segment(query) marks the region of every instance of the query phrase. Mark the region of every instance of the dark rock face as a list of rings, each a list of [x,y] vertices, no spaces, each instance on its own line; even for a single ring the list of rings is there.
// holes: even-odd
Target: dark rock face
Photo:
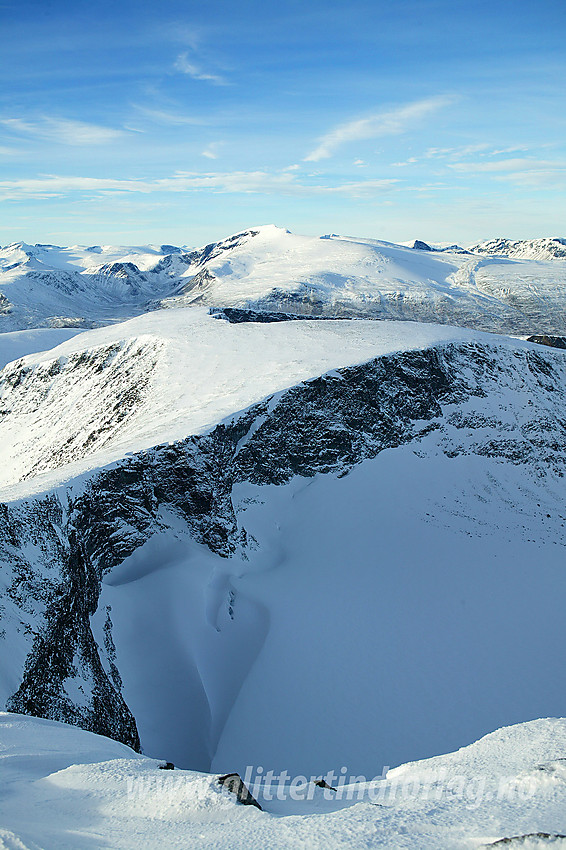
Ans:
[[[12,309],[12,305],[3,293],[0,293],[0,315],[5,315],[10,313]]]
[[[105,672],[100,661],[99,650],[91,632],[89,616],[97,609],[99,584],[95,570],[71,523],[67,523],[63,506],[57,495],[50,495],[10,508],[2,505],[0,512],[0,570],[8,581],[1,614],[4,621],[8,606],[19,613],[15,631],[26,633],[30,649],[19,688],[7,702],[7,710],[64,721],[119,740],[139,750],[139,740],[134,720],[120,694],[120,688]]]
[[[542,253],[546,258],[551,259],[553,258],[562,259],[566,257],[566,240],[562,238],[555,237],[551,238],[544,238],[529,240],[511,240],[504,238],[497,238],[475,245],[470,249],[475,253],[494,255],[498,254],[512,256],[519,255],[526,250]]]
[[[74,534],[70,534],[70,551],[63,565],[63,578],[67,580],[60,596],[49,605],[45,630],[35,637],[32,650],[27,662],[22,683],[7,705],[8,710],[40,717],[55,718],[122,741],[139,751],[140,745],[135,722],[117,687],[109,680],[102,667],[97,646],[89,626],[89,616],[95,612],[98,600],[99,586],[92,565]],[[64,681],[78,676],[86,671],[89,679],[90,701],[86,706],[76,705],[62,687]]]
[[[249,309],[228,307],[221,310],[210,309],[210,312],[213,317],[227,321],[232,324],[236,324],[248,322],[267,323],[290,321],[298,319],[310,319],[315,317],[301,316],[297,316],[283,313],[269,312],[260,312]]]
[[[39,271],[31,270],[26,273],[26,277],[33,281],[37,281],[44,284],[48,287],[59,291],[67,295],[71,295],[84,290],[84,282],[78,272],[67,272],[59,270],[51,270]]]
[[[259,231],[250,230],[241,232],[219,242],[206,245],[200,252],[195,252],[195,258],[198,264],[202,264],[221,255],[230,250],[244,244],[250,239],[258,235]]]
[[[246,308],[226,307],[219,310],[211,308],[209,312],[215,318],[222,319],[232,324],[236,324],[248,322],[261,323],[271,323],[287,321],[306,320],[312,321],[319,320],[331,321],[337,318],[332,316],[309,315],[264,311],[258,311]]]
[[[184,284],[181,289],[181,294],[191,293],[191,295],[196,296],[192,300],[195,302],[199,300],[198,294],[202,296],[210,287],[214,282],[216,278],[207,268],[204,268],[191,278],[188,283]]]
[[[566,349],[566,337],[543,335],[534,335],[527,338],[527,341],[560,349]]]
[[[233,773],[222,776],[218,778],[218,783],[236,796],[238,802],[244,805],[251,805],[258,808],[261,812],[262,808],[253,796],[241,778],[238,773]]]
[[[533,833],[501,839],[486,846],[493,847],[520,847],[530,843],[534,840],[538,843],[563,845],[563,840],[566,840],[566,835],[562,834],[552,834],[541,832]]]
[[[135,721],[124,700],[113,647],[111,611],[107,610],[103,646],[94,639],[89,620],[98,607],[102,577],[155,534],[168,530],[171,514],[183,522],[193,538],[226,559],[252,545],[244,527],[238,524],[231,493],[237,482],[283,485],[295,476],[311,477],[318,474],[346,475],[355,464],[378,455],[382,450],[420,441],[434,433],[436,449],[449,457],[473,453],[527,466],[538,476],[549,472],[562,477],[566,468],[566,359],[560,352],[498,349],[476,344],[461,344],[391,355],[315,378],[269,399],[205,434],[142,452],[92,474],[88,480],[27,501],[0,506],[0,578],[6,589],[0,604],[1,626],[26,654],[21,682],[7,703],[10,710],[64,720],[139,748]]]

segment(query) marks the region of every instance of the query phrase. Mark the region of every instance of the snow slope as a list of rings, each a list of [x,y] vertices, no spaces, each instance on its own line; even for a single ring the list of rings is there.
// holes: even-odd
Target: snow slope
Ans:
[[[321,476],[271,488],[241,484],[236,493],[236,509],[246,530],[258,543],[247,562],[223,566],[233,591],[235,615],[241,602],[269,613],[269,629],[253,667],[245,678],[223,729],[212,764],[217,771],[244,770],[247,764],[311,775],[346,766],[349,772],[368,774],[376,769],[463,745],[495,727],[560,712],[564,697],[564,682],[559,673],[566,633],[561,614],[566,594],[562,552],[566,540],[561,478],[532,478],[523,469],[469,454],[453,458],[441,456],[438,438],[433,433],[418,443],[388,450],[356,467],[345,477]],[[125,618],[119,593],[103,592],[103,600],[112,605],[118,636]],[[127,651],[127,641],[117,637],[118,654]],[[231,623],[222,623],[226,638],[236,630]],[[127,693],[130,662],[123,666]]]
[[[118,247],[104,246],[92,246],[88,248],[15,243],[0,249],[0,327],[3,332],[36,327],[90,327],[112,323],[146,311],[152,299],[166,296],[172,289],[171,278],[186,269],[190,261],[185,252],[173,246]]]
[[[150,755],[196,769],[245,772],[247,767],[316,775],[332,770],[373,776],[389,765],[459,747],[502,725],[563,713],[564,580],[566,355],[559,350],[446,325],[348,320],[232,324],[197,307],[152,312],[121,324],[85,332],[54,349],[12,362],[0,373],[2,477],[0,553],[0,693],[4,703],[20,711],[65,719],[140,745]],[[375,805],[370,826],[354,807],[344,825],[361,842],[403,846],[400,829],[422,829],[396,810],[382,836],[375,826]],[[500,837],[504,827],[564,832],[552,813],[537,821],[538,808],[521,821],[485,820],[476,840]],[[100,780],[72,770],[64,796]],[[102,805],[112,824],[116,816],[114,785]],[[314,834],[294,823],[292,834],[311,847]],[[209,834],[221,847],[226,835]],[[225,252],[244,250],[245,239]]]
[[[566,750],[566,720],[558,719],[541,720],[498,730],[463,750],[422,762],[411,763],[389,772],[387,778],[370,785],[359,782],[341,787],[337,793],[297,783],[292,797],[288,788],[283,800],[274,799],[266,786],[255,788],[264,810],[239,805],[232,794],[220,789],[216,776],[188,771],[159,771],[159,762],[141,757],[125,746],[63,724],[3,713],[0,717],[0,805],[2,846],[11,850],[70,850],[111,847],[115,850],[202,847],[222,849],[268,847],[274,850],[321,847],[362,849],[367,847],[472,850],[512,836],[565,833],[566,777],[563,754]],[[529,850],[566,847],[566,840],[533,839],[504,845]]]
[[[34,353],[47,351],[76,336],[81,331],[67,328],[54,329],[38,329],[8,333],[0,333],[0,369],[10,362]]]
[[[473,453],[470,437],[454,428],[451,441],[434,433],[414,443],[386,451],[359,465],[346,476],[294,477],[287,485],[255,485],[244,481],[231,491],[238,524],[250,542],[227,560],[191,540],[177,520],[106,575],[93,629],[101,646],[106,612],[111,611],[117,665],[122,675],[124,698],[134,714],[146,752],[202,769],[244,772],[248,764],[309,775],[347,766],[355,775],[462,745],[498,726],[561,711],[565,686],[559,672],[566,632],[561,613],[566,593],[562,555],[566,538],[561,479]]]

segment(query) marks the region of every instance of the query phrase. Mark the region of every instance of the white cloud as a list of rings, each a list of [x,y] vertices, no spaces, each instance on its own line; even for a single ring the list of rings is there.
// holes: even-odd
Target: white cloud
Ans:
[[[184,114],[180,112],[160,109],[155,109],[138,104],[132,104],[133,108],[137,110],[142,115],[157,123],[162,124],[177,126],[191,125],[200,126],[206,125],[208,122],[201,118]]]
[[[511,158],[513,159],[477,162],[461,162],[451,163],[447,166],[456,171],[466,173],[495,172],[506,172],[517,171],[522,172],[548,170],[557,170],[562,171],[566,168],[566,163],[553,161],[539,160],[524,158]]]
[[[516,152],[526,152],[530,149],[525,146],[515,146],[499,149],[493,149],[489,143],[474,143],[468,145],[453,147],[434,147],[428,148],[420,157],[411,157],[404,161],[392,163],[392,167],[403,167],[428,160],[449,160],[445,164],[451,168],[459,168],[461,164],[461,170],[464,170],[466,164],[454,162],[477,154],[482,157],[493,157]],[[489,167],[484,170],[490,170]]]
[[[216,85],[228,85],[227,81],[222,76],[203,71],[200,66],[189,60],[187,51],[178,56],[174,66],[176,70],[191,77],[196,80],[208,81]]]
[[[223,144],[223,142],[212,142],[203,150],[201,155],[206,158],[214,160],[218,158],[219,154],[219,149]]]
[[[350,142],[363,140],[385,136],[402,134],[423,119],[454,102],[455,98],[451,96],[439,96],[417,101],[387,112],[378,113],[371,116],[342,124],[336,127],[320,139],[318,146],[305,157],[305,161],[317,162],[323,159],[331,157],[339,147]]]
[[[566,188],[566,165],[559,169],[544,169],[509,173],[497,175],[496,180],[504,182],[511,183],[519,187],[543,190],[551,190],[555,193],[557,190],[564,191]]]
[[[123,131],[98,125],[91,124],[79,121],[47,117],[39,120],[30,122],[15,118],[8,118],[0,119],[0,123],[9,130],[18,134],[75,146],[108,144],[113,142],[125,135]]]
[[[482,153],[488,150],[490,145],[486,143],[477,143],[459,147],[439,148],[433,147],[428,149],[424,155],[424,159],[439,158],[453,158],[464,157],[478,153]]]
[[[46,175],[36,178],[0,181],[0,199],[7,200],[41,199],[79,194],[95,195],[117,193],[177,193],[191,191],[206,190],[218,193],[239,193],[282,194],[292,196],[339,194],[352,196],[375,195],[393,190],[397,181],[392,179],[382,179],[352,182],[331,186],[298,182],[296,173],[285,171],[271,173],[258,171],[251,172],[209,173],[179,172],[167,178],[152,180],[76,177],[67,177],[56,175]]]
[[[418,159],[414,157],[411,157],[404,161],[392,163],[392,167],[403,167],[414,164],[418,162]]]
[[[493,150],[488,154],[493,156],[519,152],[526,152],[531,149],[527,146],[514,146],[505,148]],[[543,145],[542,147],[547,147],[547,145]]]
[[[518,187],[544,190],[563,191],[566,187],[566,161],[541,160],[525,158],[510,158],[502,160],[477,162],[456,163],[450,164],[450,168],[459,173],[467,175],[474,174],[482,174],[491,175],[493,180],[509,183]]]

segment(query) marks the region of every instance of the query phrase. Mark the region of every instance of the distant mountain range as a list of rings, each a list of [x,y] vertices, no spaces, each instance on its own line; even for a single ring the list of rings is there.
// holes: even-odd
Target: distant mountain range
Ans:
[[[332,235],[319,238],[297,236],[272,225],[254,228],[196,250],[170,245],[116,248],[107,246],[71,247],[18,243],[0,249],[0,332],[40,327],[88,328],[107,324],[156,309],[201,304],[220,309],[230,307],[303,315],[394,319],[457,324],[489,331],[519,334],[562,334],[566,332],[566,239],[539,239],[514,242],[499,238],[464,249],[454,246],[438,249],[416,239],[412,246]]]

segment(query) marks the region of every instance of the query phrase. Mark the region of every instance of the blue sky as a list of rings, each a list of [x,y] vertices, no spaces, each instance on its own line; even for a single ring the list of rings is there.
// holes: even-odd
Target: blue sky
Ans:
[[[0,244],[22,239],[63,244],[170,242],[198,245],[255,224],[274,223],[307,235],[333,232],[394,240],[415,238],[463,243],[498,235],[516,237],[566,235],[566,6],[563,2],[406,0],[298,3],[293,0],[179,2],[83,2],[1,2],[0,103]]]

